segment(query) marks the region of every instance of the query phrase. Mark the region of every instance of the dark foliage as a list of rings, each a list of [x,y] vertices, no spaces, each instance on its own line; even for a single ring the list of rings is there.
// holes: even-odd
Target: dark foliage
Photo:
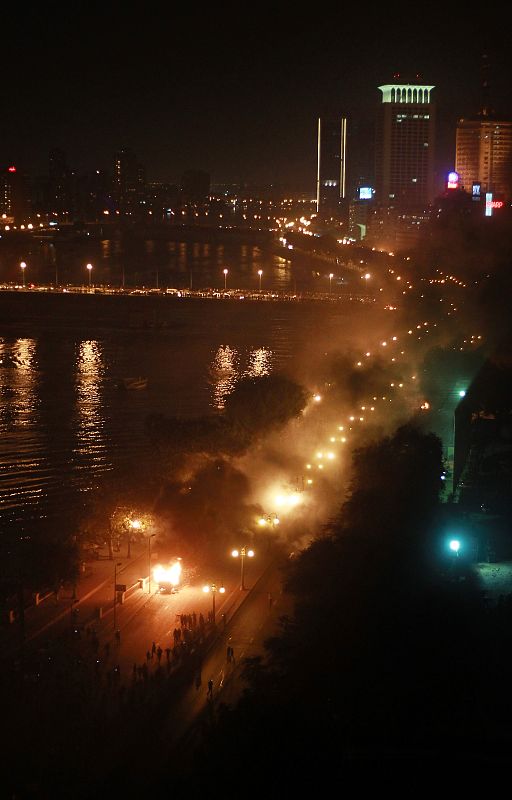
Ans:
[[[165,464],[165,475],[177,473],[185,458],[196,455],[213,457],[241,455],[260,438],[298,416],[307,403],[307,392],[300,386],[283,375],[270,375],[257,378],[246,377],[240,380],[226,402],[224,413],[191,419],[167,418],[162,415],[152,415],[147,419],[146,430],[154,446],[158,449]]]
[[[437,502],[441,470],[441,445],[437,438],[406,425],[394,435],[356,453],[350,496],[324,534],[288,566],[286,585],[296,598],[295,618],[283,620],[281,634],[268,642],[269,664],[250,663],[246,671],[250,687],[236,709],[227,709],[199,755],[193,782],[204,788],[207,775],[241,777],[241,765],[257,757],[263,758],[275,786],[299,779],[306,784],[349,775],[362,764],[452,763],[473,754],[476,759],[500,754],[504,743],[505,719],[511,708],[500,659],[510,651],[510,604],[488,609],[464,562],[448,561],[439,545],[440,519]],[[489,694],[507,707],[494,717],[486,707]]]

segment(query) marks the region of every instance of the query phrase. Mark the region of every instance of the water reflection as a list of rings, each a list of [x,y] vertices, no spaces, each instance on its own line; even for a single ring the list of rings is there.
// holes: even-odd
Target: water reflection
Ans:
[[[273,354],[271,349],[264,347],[255,348],[249,352],[246,368],[242,374],[239,367],[239,355],[237,350],[233,349],[228,344],[218,347],[209,369],[210,382],[213,387],[213,407],[220,411],[224,408],[227,396],[232,392],[241,376],[248,377],[260,377],[269,374],[272,368],[272,362]]]
[[[38,473],[44,462],[43,443],[40,436],[39,402],[37,394],[36,339],[19,338],[11,343],[0,339],[0,434],[2,445],[0,464],[0,508],[6,509],[24,504],[39,502],[45,493],[38,478]]]
[[[238,364],[238,352],[227,345],[219,347],[212,362],[209,370],[210,380],[213,386],[213,405],[216,409],[220,410],[224,408],[226,398],[233,390],[239,377]]]
[[[261,377],[269,374],[272,367],[272,352],[269,348],[261,347],[250,352],[248,359],[248,365],[244,375],[250,377]]]
[[[10,346],[4,344],[0,345],[0,359],[1,365],[7,367],[3,379],[0,378],[3,395],[6,395],[6,400],[12,400],[8,404],[12,413],[12,425],[26,426],[35,422],[34,416],[37,408],[37,399],[35,389],[36,372],[35,367],[36,341],[32,339],[19,338]]]
[[[105,422],[103,410],[101,387],[103,375],[105,370],[102,351],[100,345],[97,341],[81,341],[76,361],[77,383],[77,394],[76,407],[78,419],[77,430],[77,445],[73,452],[81,462],[78,466],[79,470],[95,469],[103,472],[111,468],[111,464],[107,457],[107,449],[104,432]]]

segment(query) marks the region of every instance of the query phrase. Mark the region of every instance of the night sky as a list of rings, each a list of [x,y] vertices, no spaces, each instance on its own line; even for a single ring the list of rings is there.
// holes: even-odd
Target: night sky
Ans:
[[[460,115],[472,115],[480,105],[480,53],[488,52],[493,105],[505,116],[512,116],[511,70],[512,60],[508,29],[503,20],[487,22],[482,15],[471,21],[436,16],[426,7],[388,5],[377,13],[367,4],[330,12],[327,5],[312,6],[310,16],[296,10],[292,4],[212,6],[210,11],[170,3],[164,11],[155,3],[134,12],[128,3],[49,3],[27,12],[3,11],[0,149],[0,163],[12,162],[34,174],[47,172],[47,151],[56,146],[67,150],[70,165],[78,171],[95,168],[111,169],[113,154],[120,146],[132,146],[147,169],[147,179],[177,182],[186,168],[209,170],[213,182],[279,183],[297,189],[314,190],[317,114],[343,110],[349,117],[349,166],[361,173],[372,173],[373,125],[379,83],[391,81],[394,71],[412,79],[419,73],[426,82],[434,83],[438,115],[438,167],[441,172],[453,167],[455,122]]]

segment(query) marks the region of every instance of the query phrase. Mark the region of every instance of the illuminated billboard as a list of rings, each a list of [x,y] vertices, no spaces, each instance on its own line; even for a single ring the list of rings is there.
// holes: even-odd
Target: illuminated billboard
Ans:
[[[447,184],[447,188],[450,189],[457,189],[459,185],[459,176],[457,172],[453,171],[448,174]]]
[[[360,187],[359,190],[359,200],[371,200],[373,195],[373,192],[371,187]]]

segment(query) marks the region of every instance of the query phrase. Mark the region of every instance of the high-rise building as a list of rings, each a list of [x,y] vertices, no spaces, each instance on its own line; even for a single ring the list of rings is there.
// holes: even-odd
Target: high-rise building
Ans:
[[[432,85],[404,83],[397,82],[378,87],[382,94],[382,101],[378,108],[376,132],[375,163],[375,199],[380,205],[404,210],[426,208],[434,196],[435,109],[431,99]]]
[[[488,192],[508,202],[512,197],[512,121],[502,119],[495,112],[490,103],[488,72],[489,67],[487,56],[483,54],[482,63],[482,107],[476,116],[459,120],[456,133],[456,154],[455,169],[459,176],[459,186],[473,196],[473,186],[478,185],[478,198]]]
[[[29,202],[26,183],[24,176],[17,167],[13,165],[0,168],[0,214],[3,221],[10,221],[23,222],[27,216],[29,211]]]
[[[114,164],[114,192],[121,207],[135,207],[137,203],[144,191],[146,181],[144,168],[139,162],[134,152],[129,148],[120,149],[116,154]]]
[[[317,212],[324,212],[328,214],[335,214],[339,213],[341,201],[345,199],[346,191],[346,147],[347,121],[345,117],[330,118],[321,116],[318,120],[317,149],[317,189],[316,196]]]
[[[75,195],[74,176],[68,166],[66,153],[59,148],[54,148],[49,152],[48,181],[45,202],[47,209],[51,212],[56,214],[60,217],[68,217],[73,215],[75,208]]]

